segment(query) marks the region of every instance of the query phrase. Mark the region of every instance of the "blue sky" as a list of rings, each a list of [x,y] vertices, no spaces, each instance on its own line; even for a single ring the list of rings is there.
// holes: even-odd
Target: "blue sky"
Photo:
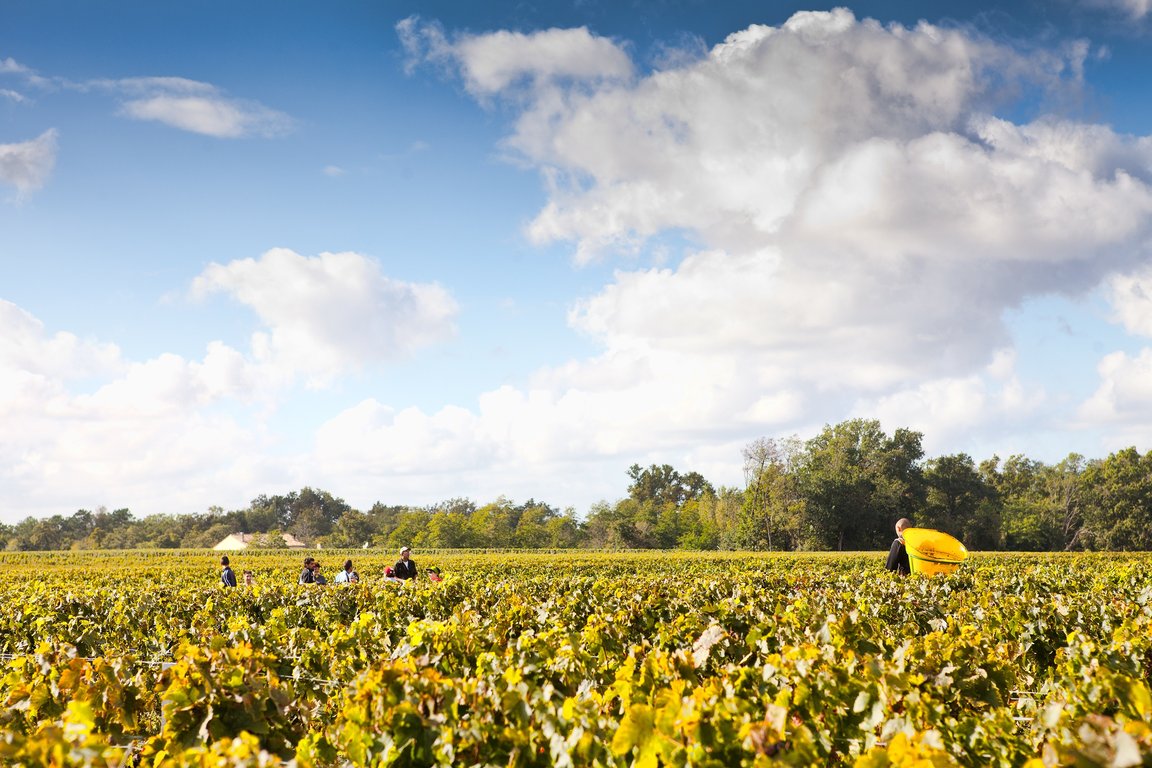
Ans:
[[[846,7],[760,2],[105,3],[2,0],[0,25],[0,520],[126,506],[138,515],[242,507],[259,494],[321,487],[356,505],[536,499],[581,513],[626,495],[628,466],[666,463],[728,486],[743,484],[741,449],[759,437],[813,436],[825,425],[860,416],[923,431],[928,455],[1099,457],[1124,446],[1152,447],[1152,8],[1147,0],[1042,3],[868,2]]]

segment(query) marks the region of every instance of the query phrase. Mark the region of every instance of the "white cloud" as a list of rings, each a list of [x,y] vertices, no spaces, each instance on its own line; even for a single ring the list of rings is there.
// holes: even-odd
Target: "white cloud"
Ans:
[[[1145,266],[1131,273],[1115,275],[1108,282],[1108,291],[1116,320],[1129,332],[1147,337],[1152,337],[1152,266]]]
[[[0,74],[26,74],[30,72],[28,68],[10,57],[0,59]]]
[[[948,446],[967,445],[1016,431],[1028,431],[1035,428],[1038,417],[1047,417],[1048,398],[1044,390],[1027,390],[1015,374],[1015,353],[1007,349],[1000,351],[985,370],[968,376],[924,381],[911,388],[887,394],[878,398],[860,400],[853,407],[853,414],[865,418],[876,418],[886,425],[903,426],[917,430],[925,434],[925,449],[930,454]]]
[[[106,384],[90,395],[78,396],[77,402],[106,414],[112,413],[129,415],[133,418],[152,418],[168,415],[177,415],[188,409],[212,404],[223,399],[247,400],[269,384],[257,366],[245,359],[241,353],[219,342],[212,342],[208,347],[204,360],[197,363],[169,353],[142,363],[131,363],[120,378]]]
[[[1146,347],[1133,354],[1119,350],[1105,355],[1097,365],[1099,384],[1095,392],[1081,404],[1076,414],[1076,425],[1083,429],[1092,429],[1100,434],[1099,448],[1102,453],[1134,446],[1141,450],[1149,450],[1148,437],[1152,432],[1152,348]]]
[[[704,235],[710,244],[734,251],[786,231],[809,193],[834,181],[823,175],[845,163],[844,171],[885,171],[885,149],[899,156],[910,142],[971,141],[980,150],[979,126],[1004,89],[1000,75],[1047,84],[1076,64],[1050,56],[1024,57],[989,42],[925,25],[912,30],[856,21],[844,10],[826,14],[799,14],[781,29],[756,27],[732,36],[703,60],[674,70],[658,72],[629,87],[604,88],[588,96],[540,100],[524,112],[509,143],[531,161],[549,169],[555,179],[552,203],[533,222],[529,233],[540,242],[562,239],[576,240],[584,254],[593,255],[630,234],[645,237],[668,228],[686,228]],[[934,172],[926,157],[909,159],[922,171]]]
[[[775,412],[767,413],[770,404],[759,402],[762,412],[733,420],[730,403],[763,400],[762,384],[773,381],[773,371],[745,371],[738,360],[722,353],[714,357],[638,349],[613,351],[595,359],[539,372],[527,389],[506,386],[481,394],[473,411],[452,405],[430,415],[416,408],[394,409],[374,400],[364,401],[329,420],[318,432],[314,460],[322,472],[354,482],[355,477],[387,478],[390,488],[407,487],[427,495],[428,483],[420,490],[417,478],[448,476],[454,493],[522,494],[553,499],[568,476],[567,497],[590,503],[596,488],[622,488],[624,467],[651,455],[652,461],[704,445],[739,442],[760,434],[765,425],[783,428],[795,416],[784,409],[802,396],[796,393],[783,394]]]
[[[1088,0],[1088,5],[1099,8],[1116,12],[1130,20],[1138,21],[1152,14],[1152,0]]]
[[[13,303],[0,299],[0,372],[37,378],[59,380],[80,379],[107,374],[118,370],[121,364],[119,350],[115,345],[82,340],[73,334],[62,332],[49,335],[39,320]],[[0,380],[8,378],[0,374]]]
[[[1086,46],[1073,44],[1055,52],[1016,49],[960,29],[879,24],[842,10],[797,14],[781,27],[754,26],[732,35],[705,57],[633,80],[542,91],[525,104],[508,144],[545,173],[552,199],[528,229],[535,241],[573,240],[579,259],[596,258],[623,244],[631,249],[666,231],[684,231],[706,247],[670,269],[619,271],[613,283],[575,308],[572,323],[602,340],[607,348],[725,349],[755,365],[791,367],[794,379],[882,391],[978,370],[1008,341],[1001,314],[1036,294],[1087,292],[1110,272],[1137,262],[1152,233],[1152,139],[1117,135],[1106,127],[1046,118],[1019,125],[992,116],[997,104],[1026,89],[1076,88]],[[446,51],[465,73],[497,56],[495,47],[531,66],[535,59],[507,36],[491,35]],[[491,89],[509,81],[493,77]]]
[[[1145,440],[1152,421],[1152,349],[1144,348],[1135,358],[1124,352],[1113,352],[1103,357],[1097,368],[1101,383],[1096,392],[1081,406],[1080,416],[1089,423],[1120,425],[1141,434],[1141,439]]]
[[[279,248],[258,259],[211,266],[193,282],[195,296],[224,292],[253,309],[267,328],[254,336],[251,356],[218,341],[209,343],[200,361],[169,353],[141,361],[124,360],[115,345],[83,340],[67,332],[49,333],[38,319],[12,303],[0,301],[0,412],[5,428],[0,434],[0,511],[9,522],[13,515],[67,513],[80,507],[127,506],[137,514],[204,511],[210,503],[240,507],[259,490],[325,483],[336,490],[356,478],[320,475],[315,457],[285,451],[286,435],[269,431],[278,406],[290,395],[293,374],[305,372],[314,384],[355,366],[404,355],[451,334],[456,307],[450,296],[438,285],[399,282],[382,275],[378,263],[353,253],[325,254],[310,259]],[[402,426],[414,418],[411,412],[398,419]]]
[[[221,291],[255,311],[268,331],[254,336],[253,344],[257,357],[291,371],[305,371],[314,383],[321,383],[342,371],[410,355],[417,350],[452,337],[457,305],[445,289],[436,283],[409,283],[386,277],[376,261],[355,253],[323,253],[316,257],[305,257],[287,249],[272,249],[258,259],[237,260],[226,265],[212,264],[192,282],[192,296],[201,297]]]
[[[450,41],[439,25],[423,23],[414,16],[397,24],[397,31],[409,57],[409,67],[422,61],[440,62],[457,60],[468,91],[479,95],[495,93],[525,81],[536,88],[558,81],[597,82],[627,80],[634,74],[631,59],[621,47],[609,39],[592,34],[585,28],[544,30],[527,34],[518,32],[502,31],[479,35],[463,34]]]
[[[209,86],[202,96],[188,94],[184,80],[174,92],[163,92],[124,102],[121,109],[124,114],[134,119],[156,121],[179,129],[220,138],[237,138],[251,135],[272,136],[282,134],[290,129],[292,122],[287,115],[250,101],[225,98]]]
[[[203,361],[188,361],[170,353],[141,363],[123,360],[116,345],[80,339],[67,332],[48,333],[40,321],[12,303],[0,301],[0,413],[5,427],[0,432],[0,512],[7,523],[17,514],[67,514],[81,507],[128,506],[137,514],[204,511],[209,503],[231,499],[240,504],[267,473],[267,459],[254,458],[266,449],[259,424],[245,424],[213,409],[229,399],[251,399],[268,380],[235,352],[218,343],[210,345]]]
[[[6,99],[15,103],[22,103],[26,101],[26,97],[22,94],[16,91],[9,89],[0,89],[0,98]]]
[[[1035,429],[1065,402],[1061,395],[1027,387],[1015,376],[1005,312],[1038,295],[1086,293],[1116,271],[1129,270],[1146,257],[1152,231],[1152,139],[1119,135],[1106,127],[1045,116],[1020,125],[996,116],[998,106],[1037,91],[1076,91],[1087,46],[1073,43],[1056,51],[1016,48],[958,28],[886,26],[840,11],[798,14],[779,28],[756,26],[732,35],[703,58],[664,57],[664,69],[641,77],[616,64],[593,77],[557,78],[523,36],[507,33],[454,38],[433,25],[408,24],[399,30],[414,57],[456,67],[474,94],[507,97],[520,114],[506,145],[542,172],[551,199],[527,230],[535,242],[571,241],[580,261],[605,257],[618,249],[641,255],[655,237],[679,231],[699,246],[673,266],[619,268],[610,284],[572,307],[570,324],[603,346],[601,355],[537,373],[529,386],[485,393],[471,412],[396,412],[372,401],[331,421],[318,444],[318,460],[399,477],[419,466],[465,466],[473,455],[489,456],[488,467],[540,475],[568,462],[617,456],[694,455],[696,445],[730,445],[861,414],[923,429],[938,442]],[[401,456],[391,445],[413,446]]]
[[[11,144],[0,144],[0,182],[14,186],[21,195],[44,187],[54,167],[57,153],[57,132],[50,128],[35,139],[24,142]]]
[[[886,426],[913,426],[950,452],[973,435],[1033,427],[1061,407],[1066,394],[1032,389],[1017,376],[1003,313],[1038,295],[1084,293],[1109,279],[1118,319],[1133,333],[1152,329],[1144,270],[1152,234],[1152,140],[1065,118],[1011,122],[996,112],[1017,95],[1079,87],[1083,45],[1052,52],[1014,48],[959,28],[886,26],[840,11],[798,14],[781,27],[751,26],[701,56],[663,55],[660,70],[638,75],[622,45],[582,30],[456,36],[412,19],[397,27],[412,59],[454,67],[472,93],[483,99],[505,98],[517,117],[504,146],[541,172],[550,199],[528,228],[537,243],[573,242],[579,259],[609,258],[620,248],[641,259],[683,232],[684,257],[655,264],[625,261],[607,285],[572,305],[568,322],[600,347],[599,354],[539,371],[521,386],[505,386],[430,412],[368,398],[326,420],[309,455],[251,460],[266,448],[262,421],[226,415],[228,407],[302,372],[316,382],[358,366],[396,359],[452,336],[458,307],[444,287],[386,277],[378,263],[354,252],[306,257],[285,249],[205,269],[191,287],[195,297],[223,293],[253,310],[261,323],[249,356],[215,343],[200,362],[168,355],[141,362],[104,360],[113,370],[93,392],[71,393],[64,363],[48,364],[52,342],[29,318],[10,313],[5,326],[9,367],[0,390],[16,431],[0,436],[0,465],[24,490],[77,474],[91,487],[147,493],[149,473],[175,487],[207,486],[198,499],[227,503],[227,489],[264,490],[253,483],[308,467],[307,481],[366,504],[381,496],[414,503],[457,494],[588,500],[589,488],[622,488],[627,463],[665,462],[711,475],[756,436],[804,433],[854,414],[880,418]],[[113,86],[147,117],[218,136],[258,129],[217,105],[235,104],[210,85],[189,80],[140,78]],[[1152,351],[1104,358],[1099,392],[1081,409],[1079,426],[1147,424],[1152,417]],[[98,347],[71,340],[90,356]]]
[[[470,90],[481,93],[491,93],[505,89],[523,77],[535,82],[570,78],[582,81],[597,80],[627,80],[632,74],[631,59],[613,41],[593,35],[585,28],[573,29],[550,29],[530,34],[502,31],[487,35],[465,36],[455,43],[455,53],[464,64],[464,75]]]
[[[41,89],[108,93],[121,100],[120,114],[133,119],[159,122],[182,130],[220,138],[237,138],[249,136],[277,136],[293,129],[292,117],[251,100],[231,97],[215,85],[181,77],[136,77],[116,79],[94,79],[77,82],[58,77],[43,77],[10,59],[0,60],[0,73],[7,72],[21,75],[26,82]]]
[[[216,96],[219,92],[216,87],[208,83],[180,77],[133,77],[111,80],[94,80],[90,85],[130,95],[150,96],[160,93],[172,95],[196,95],[209,97]]]

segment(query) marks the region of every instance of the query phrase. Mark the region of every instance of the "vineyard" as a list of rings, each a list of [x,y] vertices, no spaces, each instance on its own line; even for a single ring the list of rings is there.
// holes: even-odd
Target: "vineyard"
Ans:
[[[232,567],[254,571],[257,584],[230,589],[221,586],[213,552],[139,552],[5,554],[0,619],[0,764],[7,766],[764,766],[1152,766],[1152,556],[978,555],[953,576],[902,579],[882,570],[882,555],[416,553],[421,568],[440,566],[445,580],[393,584],[382,579],[392,553],[352,552],[362,584],[298,587],[299,556],[282,552],[238,553]],[[323,552],[330,566],[346,555]]]

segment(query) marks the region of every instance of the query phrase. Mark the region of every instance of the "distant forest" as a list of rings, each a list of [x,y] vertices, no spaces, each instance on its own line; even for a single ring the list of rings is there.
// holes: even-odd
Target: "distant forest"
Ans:
[[[328,548],[363,547],[568,549],[572,548],[727,550],[875,550],[889,547],[896,519],[909,516],[918,526],[944,530],[960,538],[971,551],[1152,550],[1152,454],[1128,448],[1096,460],[1073,454],[1053,465],[1016,455],[976,461],[962,453],[925,459],[921,433],[904,428],[886,435],[877,420],[855,419],[827,427],[813,439],[758,439],[743,449],[745,488],[715,487],[696,471],[682,472],[668,465],[630,466],[627,496],[615,503],[599,502],[583,516],[534,499],[519,503],[503,498],[481,505],[462,497],[426,507],[378,503],[359,511],[328,492],[307,487],[284,495],[258,496],[244,509],[226,511],[218,507],[192,515],[154,514],[137,520],[128,509],[86,511],[0,525],[0,539],[7,550],[42,550],[212,547],[232,532],[260,533],[255,546],[284,547],[281,533],[288,532],[310,545]]]

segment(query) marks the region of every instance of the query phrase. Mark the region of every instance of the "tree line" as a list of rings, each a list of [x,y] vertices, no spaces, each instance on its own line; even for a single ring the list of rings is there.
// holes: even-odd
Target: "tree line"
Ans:
[[[668,465],[630,466],[626,498],[595,504],[584,516],[532,499],[520,504],[502,497],[483,506],[463,497],[428,506],[376,504],[360,511],[326,491],[306,488],[283,495],[259,495],[246,508],[226,511],[216,506],[201,514],[133,516],[128,509],[97,509],[0,525],[0,540],[8,550],[171,548],[211,547],[233,532],[258,533],[254,546],[285,547],[281,533],[290,533],[311,546],[341,547],[494,548],[563,549],[571,548],[729,550],[874,550],[888,547],[896,519],[909,516],[917,525],[948,531],[974,550],[1045,551],[1074,550],[1152,550],[1152,451],[1142,455],[1133,446],[1093,461],[1075,453],[1052,465],[1019,455],[975,461],[964,452],[925,459],[921,433],[903,428],[887,435],[876,420],[855,419],[828,426],[810,440],[761,438],[743,448],[745,487],[715,487],[697,472],[681,472]]]

